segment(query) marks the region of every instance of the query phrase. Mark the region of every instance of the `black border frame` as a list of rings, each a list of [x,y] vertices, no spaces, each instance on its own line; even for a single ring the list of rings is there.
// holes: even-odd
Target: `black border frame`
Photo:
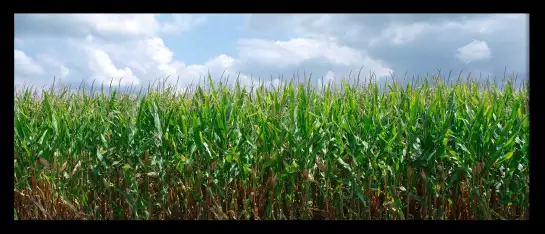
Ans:
[[[397,229],[402,232],[407,232],[411,227],[417,232],[428,230],[435,232],[458,232],[462,231],[489,232],[497,232],[528,231],[540,214],[531,210],[537,210],[539,199],[539,177],[536,171],[541,159],[538,155],[531,159],[530,167],[531,177],[534,182],[534,188],[531,192],[530,200],[533,205],[530,210],[530,221],[439,221],[435,222],[415,221],[282,221],[273,222],[267,221],[258,222],[238,221],[183,221],[179,222],[167,221],[129,222],[117,221],[74,221],[70,222],[34,221],[13,221],[11,210],[12,204],[9,198],[14,199],[9,195],[3,202],[6,219],[11,222],[14,231],[18,232],[24,229],[30,231],[39,231],[50,230],[55,232],[64,231],[74,232],[79,230],[108,232],[154,231],[158,232],[160,227],[166,231],[200,231],[216,230],[221,232],[240,231],[260,232],[265,231],[302,231],[315,232],[309,228],[328,233],[353,229],[358,232],[377,231],[381,232],[387,230]],[[529,12],[530,7],[524,7],[521,3],[506,5],[496,3],[496,5],[474,2],[470,3],[441,1],[423,5],[416,2],[387,3],[380,6],[379,2],[359,2],[363,7],[357,7],[355,3],[342,3],[337,1],[333,4],[329,3],[310,2],[306,4],[283,4],[279,1],[269,2],[261,2],[265,7],[258,7],[257,4],[219,1],[215,3],[209,2],[202,4],[198,2],[181,2],[180,7],[175,7],[170,4],[153,3],[149,4],[133,4],[120,1],[104,3],[100,1],[82,2],[57,3],[46,1],[15,1],[14,13],[65,13],[74,12],[89,13],[93,12],[110,13],[132,12],[137,13],[151,12],[172,13],[324,13],[483,13],[502,13]],[[531,145],[539,144],[539,128],[540,122],[537,111],[530,115],[533,134],[531,140]],[[10,130],[3,132],[8,140],[1,141],[8,146],[1,148],[6,150],[9,156],[9,145],[12,141],[13,127],[10,117],[11,113],[10,107],[4,107],[8,115],[3,115],[7,120]],[[5,105],[13,105],[11,87],[13,87],[10,79],[6,79],[9,84],[4,85],[9,89],[2,93]],[[10,157],[3,157],[4,165],[10,165],[11,170],[0,170],[8,175],[3,178],[10,178],[13,172],[12,164]],[[531,86],[536,90],[541,78],[530,79]],[[6,24],[12,23],[14,19],[5,14],[6,18],[2,22]],[[531,98],[536,99],[540,93],[531,91]],[[11,194],[11,188],[4,186],[5,194]],[[11,52],[11,48],[6,47],[6,58]],[[537,147],[533,147],[530,151],[537,155]],[[536,42],[534,51],[540,46]],[[534,33],[534,39],[539,34]],[[535,15],[530,19],[536,19]]]

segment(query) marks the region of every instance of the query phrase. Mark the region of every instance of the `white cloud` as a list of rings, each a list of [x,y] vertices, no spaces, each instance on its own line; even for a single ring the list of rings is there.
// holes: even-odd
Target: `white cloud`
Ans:
[[[282,32],[282,33],[289,32],[294,34],[294,36],[319,40],[331,41],[350,40],[357,38],[365,30],[365,26],[361,24],[355,24],[349,20],[352,15],[332,14],[255,14],[248,17],[247,24],[251,29],[256,31],[275,30]]]
[[[372,41],[371,44],[377,42],[377,40],[381,40],[387,38],[393,43],[397,45],[408,43],[413,41],[416,39],[427,30],[431,29],[431,25],[427,23],[423,23],[417,22],[419,23],[408,24],[404,24],[406,25],[394,23],[387,28],[383,31],[382,36]]]
[[[332,84],[334,86],[339,83],[335,73],[331,71],[328,71],[325,75],[317,80],[317,86],[318,90],[322,90],[322,87],[326,87],[328,84]]]
[[[40,75],[44,73],[44,71],[42,67],[32,58],[28,56],[22,51],[15,49],[14,52],[14,70],[16,75]]]
[[[231,68],[234,64],[235,60],[231,57],[224,54],[222,54],[207,62],[207,66],[214,68],[221,69],[226,69]]]
[[[455,18],[447,18],[439,20],[417,21],[411,22],[391,21],[385,29],[376,37],[370,40],[370,45],[373,46],[380,43],[389,42],[396,45],[400,45],[412,42],[419,38],[427,35],[443,39],[451,40],[458,37],[468,35],[487,35],[518,26],[522,21],[526,20],[525,15],[519,14],[497,14],[471,18],[465,17],[461,19]]]
[[[473,40],[473,41],[457,49],[457,58],[463,62],[467,63],[468,64],[474,61],[478,61],[488,59],[491,57],[491,51],[486,42],[485,41]]]
[[[179,83],[182,87],[211,73],[213,79],[217,81],[223,72],[233,81],[239,71],[257,77],[267,77],[271,75],[275,78],[300,68],[314,73],[313,77],[319,80],[325,74],[324,81],[338,74],[348,74],[349,70],[356,71],[363,65],[362,75],[366,76],[373,71],[377,77],[388,76],[393,70],[449,64],[474,65],[473,61],[481,61],[490,58],[489,63],[498,63],[502,68],[513,63],[522,64],[524,52],[524,22],[528,20],[525,15],[401,15],[313,14],[291,15],[282,14],[250,16],[249,26],[261,33],[272,30],[272,34],[246,35],[248,39],[229,38],[237,41],[236,54],[228,54],[229,48],[216,48],[218,53],[204,62],[188,64],[175,56],[177,51],[165,45],[165,38],[185,34],[205,23],[213,23],[215,18],[201,15],[111,14],[81,14],[63,15],[42,14],[38,15],[16,15],[14,44],[19,52],[19,67],[15,66],[17,80],[45,79],[55,76],[65,82],[79,82],[83,78],[117,79],[124,77],[121,84],[139,83],[143,85],[160,77],[170,76],[168,83],[172,84],[180,77]],[[479,62],[480,69],[496,72],[495,68]],[[244,84],[249,84],[253,81],[248,75],[240,74]],[[458,48],[473,38],[481,40]],[[198,54],[201,48],[191,48]],[[460,64],[458,58],[467,64]],[[510,57],[503,54],[515,54]],[[494,56],[489,52],[494,49]]]
[[[442,22],[436,27],[445,31],[452,30],[456,30],[467,33],[489,34],[504,30],[520,24],[523,21],[527,20],[526,15],[522,14],[498,14],[494,15],[491,15],[487,17],[482,17],[466,19],[459,21],[450,21]]]
[[[131,69],[129,68],[118,69],[114,64],[110,58],[107,53],[102,50],[98,49],[91,48],[87,48],[86,53],[88,57],[88,66],[90,70],[99,83],[104,82],[108,82],[113,80],[113,83],[117,82],[123,85],[128,85],[133,84],[137,85],[140,84],[140,80],[135,76],[133,74]]]
[[[61,77],[63,78],[67,77],[68,73],[69,74],[70,71],[71,70],[63,65],[61,65],[60,69]]]
[[[166,48],[162,39],[157,37],[155,37],[144,41],[143,49],[147,55],[151,56],[150,58],[160,64],[164,64],[168,63],[172,60],[173,56],[173,52],[169,50],[171,49]]]
[[[113,36],[117,35],[136,36],[151,36],[158,31],[160,27],[154,15],[146,14],[109,15],[96,14],[98,15],[76,15],[82,22],[87,25],[100,34]]]
[[[327,82],[334,81],[336,78],[335,73],[331,72],[333,71],[328,71],[326,75],[324,77],[324,83],[329,83]]]
[[[193,85],[200,79],[207,76],[209,71],[212,75],[213,79],[218,80],[222,73],[226,69],[231,70],[226,75],[234,75],[232,68],[234,67],[235,59],[224,54],[212,58],[203,64],[196,64],[186,65],[184,62],[173,59],[174,53],[166,46],[161,38],[157,37],[153,37],[145,40],[130,42],[119,44],[111,44],[107,45],[101,44],[92,44],[91,47],[98,48],[102,48],[104,53],[112,55],[110,60],[116,62],[118,66],[122,66],[141,77],[145,77],[146,81],[140,82],[144,85],[148,81],[152,83],[157,78],[163,78],[170,77],[165,84],[170,85],[174,85],[177,81],[180,89],[194,81]]]
[[[159,21],[156,14],[26,14],[22,15],[16,15],[15,21],[16,25],[16,36],[21,36],[37,34],[58,37],[77,37],[75,38],[87,37],[90,41],[98,37],[104,40],[113,41],[133,40],[145,37],[150,37],[162,34],[178,34],[186,32],[204,23],[206,18],[202,16],[179,14],[172,15],[170,20]]]
[[[277,32],[291,32],[290,36],[334,41],[340,44],[353,43],[368,46],[374,46],[385,43],[393,44],[398,46],[413,42],[425,36],[433,37],[442,40],[450,40],[473,35],[489,35],[497,33],[510,31],[512,35],[518,35],[512,33],[513,29],[520,29],[521,25],[527,25],[528,21],[527,15],[521,14],[500,14],[474,15],[452,14],[332,14],[261,14],[250,16],[248,22],[250,28],[257,31],[270,30]]]
[[[121,38],[128,38],[138,36],[150,36],[159,31],[160,26],[154,15],[150,14],[29,14],[27,15],[16,15],[16,33],[25,33],[34,34],[38,33],[50,36],[62,36],[81,37],[93,34],[110,39]],[[17,24],[21,24],[24,26],[19,30],[17,30]]]
[[[219,55],[219,56],[212,58],[203,64],[195,64],[187,66],[180,66],[178,69],[178,75],[179,73],[183,79],[184,77],[187,85],[190,82],[196,83],[204,81],[198,79],[207,79],[209,71],[211,76],[214,81],[219,81],[223,73],[223,79],[229,78],[229,83],[233,84],[238,76],[241,85],[248,85],[252,84],[253,80],[248,76],[244,74],[239,75],[236,66],[236,60],[233,58],[224,54]]]
[[[410,71],[409,75],[417,75],[436,68],[455,69],[462,69],[473,73],[477,70],[484,69],[496,72],[502,72],[506,65],[515,71],[524,73],[528,71],[528,15],[522,14],[372,14],[338,14],[270,15],[260,14],[249,17],[248,26],[256,32],[263,34],[267,30],[271,31],[271,36],[276,34],[334,42],[338,45],[349,47],[378,59],[387,61],[390,68],[401,71]],[[467,59],[464,64],[457,63],[459,58],[450,55],[459,47],[460,43],[464,44],[473,38],[485,41],[489,50],[494,50],[495,56],[487,56],[486,50],[482,50],[482,59],[489,58],[485,63],[479,63],[479,67]]]
[[[159,20],[158,16],[154,14],[72,14],[68,15],[60,14],[30,14],[28,15],[16,15],[16,28],[15,45],[21,45],[23,40],[47,46],[40,48],[37,61],[25,59],[33,62],[34,66],[20,65],[18,69],[25,68],[29,72],[36,71],[43,66],[47,66],[47,76],[62,78],[66,82],[80,82],[82,78],[88,81],[108,82],[113,78],[113,83],[121,81],[121,85],[143,84],[161,77],[181,75],[186,70],[184,62],[173,60],[174,53],[165,45],[163,40],[160,36],[185,33],[207,21],[205,16],[185,15],[175,14],[168,18]],[[31,82],[36,82],[43,77],[37,77],[35,72],[30,76],[15,76],[20,84],[21,79]],[[71,53],[59,52],[61,48]],[[26,58],[19,55],[20,60]],[[16,61],[18,55],[16,50]]]
[[[296,38],[286,41],[271,41],[260,39],[245,39],[239,40],[238,48],[241,60],[248,60],[254,62],[265,64],[269,66],[284,67],[292,65],[299,65],[303,62],[318,59],[322,59],[334,65],[345,66],[359,66],[364,65],[368,68],[375,71],[380,76],[388,73],[392,70],[381,61],[373,59],[354,49],[346,46],[342,46],[332,41],[327,41],[303,38]]]
[[[192,29],[201,25],[206,22],[206,17],[198,15],[198,16],[191,15],[185,14],[174,14],[176,15],[172,15],[173,20],[169,22],[164,23],[162,26],[161,31],[166,33],[173,34],[178,34],[190,31]]]

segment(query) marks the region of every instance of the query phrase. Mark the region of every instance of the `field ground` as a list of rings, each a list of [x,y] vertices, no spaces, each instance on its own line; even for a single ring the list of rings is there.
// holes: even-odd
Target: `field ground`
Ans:
[[[179,94],[168,88],[156,89],[135,95],[124,95],[111,88],[109,93],[81,89],[73,94],[62,88],[45,91],[39,97],[29,88],[15,93],[14,124],[14,217],[18,219],[298,219],[528,219],[529,197],[529,132],[528,87],[513,90],[510,78],[500,91],[492,82],[485,86],[470,82],[446,82],[435,77],[402,85],[390,82],[385,92],[380,92],[374,82],[344,82],[337,86],[327,85],[318,89],[292,81],[273,88],[226,86],[218,83]]]

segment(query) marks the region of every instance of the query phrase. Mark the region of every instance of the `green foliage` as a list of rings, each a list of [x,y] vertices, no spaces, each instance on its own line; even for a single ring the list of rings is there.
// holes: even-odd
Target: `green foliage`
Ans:
[[[194,92],[178,93],[173,88],[149,89],[146,94],[128,95],[113,89],[110,93],[80,90],[71,94],[67,89],[44,91],[39,98],[30,88],[16,92],[14,115],[14,160],[15,219],[47,218],[111,219],[527,219],[529,203],[529,130],[528,89],[512,89],[510,79],[503,91],[494,86],[480,87],[474,82],[447,84],[438,79],[433,83],[388,84],[389,89],[381,93],[375,83],[348,84],[344,79],[341,86],[330,84],[315,88],[292,82],[275,87],[242,87],[239,83],[234,87],[228,87],[224,83],[214,84],[210,77],[208,87],[197,87]]]

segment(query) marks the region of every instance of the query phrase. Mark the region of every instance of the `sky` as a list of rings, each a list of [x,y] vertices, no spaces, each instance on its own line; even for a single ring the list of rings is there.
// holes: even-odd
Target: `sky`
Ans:
[[[170,77],[163,82],[182,88],[195,82],[209,73],[215,82],[226,76],[232,81],[238,77],[243,84],[249,84],[259,79],[275,85],[282,76],[287,80],[297,72],[301,77],[312,75],[312,83],[319,84],[338,80],[361,70],[362,79],[372,74],[380,79],[392,76],[436,74],[440,68],[444,74],[451,70],[456,74],[460,72],[503,77],[505,69],[510,73],[514,72],[521,76],[528,76],[529,50],[529,20],[527,15],[521,14],[16,14],[14,40],[14,78],[15,86],[47,87],[53,83],[75,87],[83,83],[87,85],[113,82],[118,85],[147,85],[159,78]]]

